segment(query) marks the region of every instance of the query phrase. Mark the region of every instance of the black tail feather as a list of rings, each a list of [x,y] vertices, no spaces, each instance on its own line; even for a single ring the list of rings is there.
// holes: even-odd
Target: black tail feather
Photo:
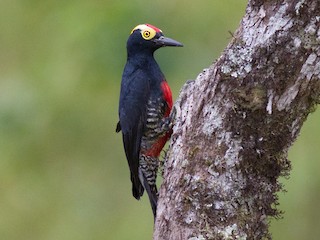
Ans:
[[[134,175],[131,174],[132,188],[132,193],[134,197],[138,200],[139,200],[141,196],[142,196],[144,192],[144,188],[140,181],[140,180],[135,178]]]

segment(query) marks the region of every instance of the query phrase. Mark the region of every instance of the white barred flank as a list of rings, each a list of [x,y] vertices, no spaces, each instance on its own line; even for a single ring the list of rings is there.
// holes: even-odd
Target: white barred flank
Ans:
[[[150,149],[154,143],[168,131],[168,127],[163,126],[169,123],[166,123],[171,121],[166,121],[166,119],[164,119],[164,114],[167,106],[166,105],[162,98],[159,98],[155,100],[150,100],[148,101],[146,117],[146,124],[144,129],[144,133],[142,138],[141,145],[142,149]]]
[[[156,180],[159,162],[158,157],[154,156],[147,156],[146,153],[153,148],[155,143],[167,133],[170,129],[171,118],[164,116],[168,106],[166,102],[161,98],[150,100],[148,102],[146,116],[146,124],[144,128],[144,131],[141,142],[141,153],[139,162],[139,166],[147,182],[151,188],[156,188]]]
[[[157,175],[158,166],[159,162],[157,157],[153,157],[149,156],[141,155],[139,164],[141,171],[142,169],[143,174],[146,179],[149,185],[151,189],[153,185],[155,188]]]

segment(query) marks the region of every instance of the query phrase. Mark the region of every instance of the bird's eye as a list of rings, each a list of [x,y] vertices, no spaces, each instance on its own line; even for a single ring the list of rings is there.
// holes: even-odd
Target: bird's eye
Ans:
[[[148,31],[144,31],[143,34],[145,38],[149,38],[150,36],[150,32]]]
[[[144,30],[142,33],[142,37],[147,40],[148,40],[152,39],[155,35],[155,33],[152,33],[148,30]]]

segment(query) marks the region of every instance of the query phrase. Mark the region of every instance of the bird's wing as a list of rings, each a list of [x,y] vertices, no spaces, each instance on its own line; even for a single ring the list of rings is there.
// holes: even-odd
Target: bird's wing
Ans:
[[[123,143],[131,175],[132,187],[133,196],[138,199],[142,196],[144,190],[139,178],[139,159],[141,140],[146,119],[146,113],[147,103],[150,93],[150,88],[148,78],[140,71],[138,70],[128,76],[124,75],[123,77],[121,89],[119,110],[120,124],[123,136]]]

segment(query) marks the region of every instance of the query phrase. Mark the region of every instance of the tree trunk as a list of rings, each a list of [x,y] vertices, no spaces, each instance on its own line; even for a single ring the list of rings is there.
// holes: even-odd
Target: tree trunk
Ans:
[[[271,239],[268,229],[269,217],[276,217],[281,213],[276,209],[277,201],[277,192],[282,188],[277,178],[289,175],[290,163],[287,158],[288,149],[295,140],[307,116],[320,101],[320,0],[264,0],[250,0],[244,17],[232,40],[220,58],[193,81],[187,82],[181,91],[179,98],[175,106],[177,111],[176,120],[164,172],[164,180],[161,187],[154,236],[155,240],[246,239]]]

